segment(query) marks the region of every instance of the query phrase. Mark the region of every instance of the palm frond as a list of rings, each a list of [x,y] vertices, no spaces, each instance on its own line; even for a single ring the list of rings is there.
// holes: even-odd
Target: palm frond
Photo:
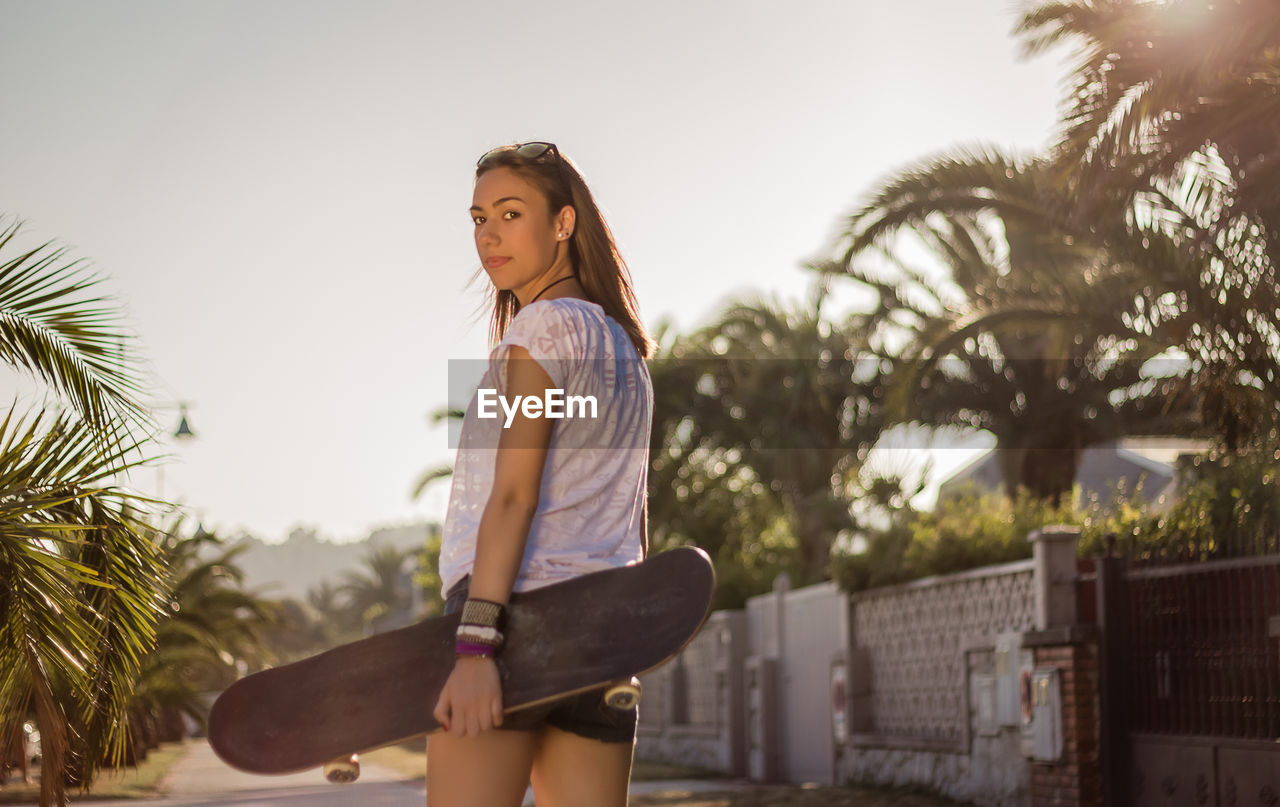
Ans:
[[[453,467],[450,465],[440,465],[425,471],[414,484],[410,494],[410,499],[415,501],[421,497],[427,487],[439,480],[450,478],[453,473]]]
[[[102,277],[88,274],[83,260],[70,260],[67,249],[48,242],[24,250],[16,245],[22,222],[0,218],[0,309],[0,359],[44,381],[70,401],[83,418],[100,430],[122,428],[128,435],[138,427],[149,433],[156,426],[148,411],[136,402],[143,390],[137,354],[131,343],[136,339],[121,328],[119,311],[108,297],[85,294],[102,281]]]

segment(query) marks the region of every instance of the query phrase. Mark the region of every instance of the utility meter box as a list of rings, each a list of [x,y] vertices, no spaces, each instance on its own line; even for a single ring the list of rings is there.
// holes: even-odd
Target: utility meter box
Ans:
[[[1023,725],[1023,753],[1037,762],[1060,762],[1063,748],[1062,701],[1061,695],[1060,672],[1056,668],[1037,668],[1022,677],[1021,685]]]
[[[1021,647],[1021,632],[999,634],[996,639],[994,655],[995,669],[994,683],[995,687],[994,701],[996,722],[1001,726],[1016,727],[1024,722],[1020,714],[1020,692],[1019,687],[1021,674],[1025,671],[1030,671],[1034,666],[1033,651]]]

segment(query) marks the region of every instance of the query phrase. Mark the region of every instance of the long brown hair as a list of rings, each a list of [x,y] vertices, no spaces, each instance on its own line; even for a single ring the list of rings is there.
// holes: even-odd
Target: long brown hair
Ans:
[[[543,194],[552,217],[567,205],[573,207],[576,215],[574,228],[568,240],[569,257],[574,273],[590,300],[596,303],[625,330],[642,359],[649,358],[656,345],[641,323],[629,269],[618,250],[612,234],[580,172],[563,154],[549,150],[533,159],[517,154],[517,144],[490,155],[476,171],[477,181],[486,171],[499,167],[508,167],[528,181]],[[489,335],[492,343],[500,341],[521,306],[515,294],[509,290],[494,290],[489,292],[493,299]]]

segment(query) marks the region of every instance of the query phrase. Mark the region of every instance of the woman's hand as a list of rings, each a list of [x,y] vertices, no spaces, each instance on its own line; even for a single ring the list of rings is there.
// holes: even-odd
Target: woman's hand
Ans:
[[[462,655],[457,657],[454,667],[442,690],[432,713],[444,730],[460,738],[475,736],[482,732],[501,725],[503,708],[500,681],[496,663],[492,658]]]

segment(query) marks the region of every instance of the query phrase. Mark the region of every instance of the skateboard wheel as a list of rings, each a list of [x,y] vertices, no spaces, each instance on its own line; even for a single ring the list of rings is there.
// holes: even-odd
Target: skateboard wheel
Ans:
[[[634,677],[629,681],[616,684],[607,689],[604,696],[604,700],[607,706],[620,710],[631,710],[636,708],[641,698],[642,691],[640,681]]]
[[[348,784],[354,782],[359,777],[360,767],[357,754],[332,760],[324,765],[324,776],[330,783],[339,784]]]

